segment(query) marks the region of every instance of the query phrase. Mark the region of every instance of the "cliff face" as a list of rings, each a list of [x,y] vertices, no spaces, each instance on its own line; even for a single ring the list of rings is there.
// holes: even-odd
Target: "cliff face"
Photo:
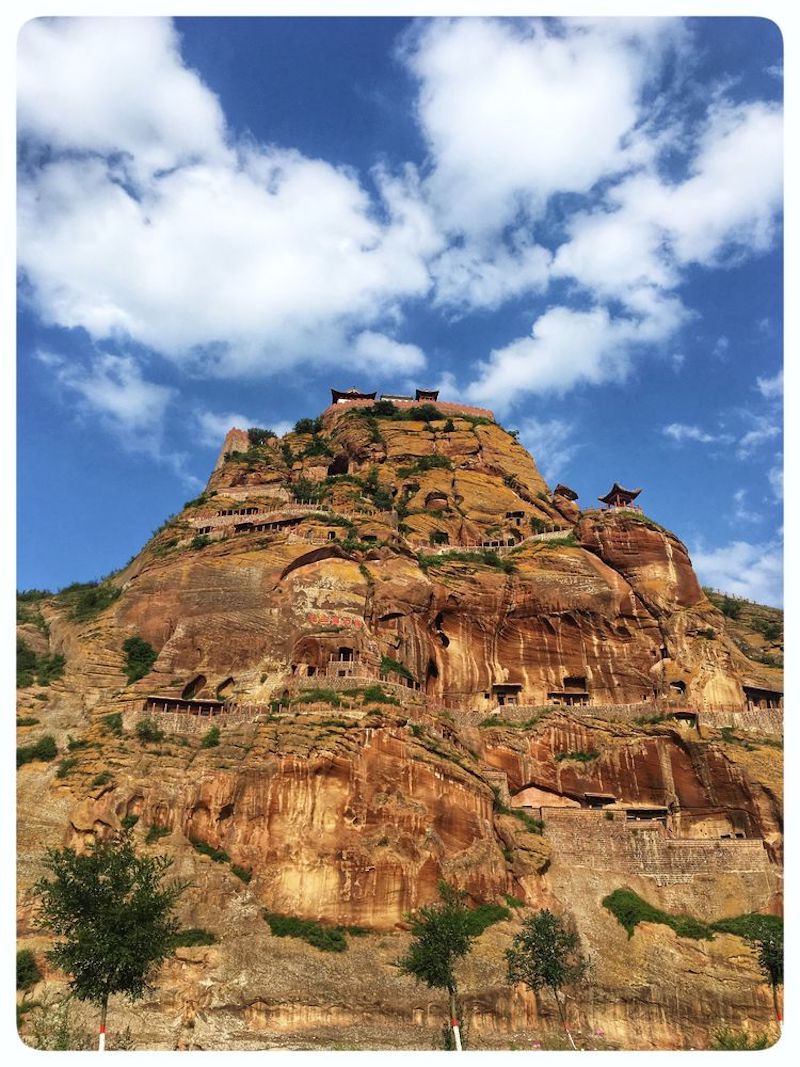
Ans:
[[[745,706],[745,685],[780,690],[779,671],[750,662],[726,633],[720,613],[701,591],[682,542],[635,510],[583,511],[563,497],[553,497],[524,448],[485,415],[422,411],[423,418],[394,417],[378,407],[342,405],[280,440],[231,430],[205,493],[166,524],[111,584],[120,595],[82,621],[73,594],[42,600],[22,631],[39,650],[66,654],[64,677],[20,690],[21,742],[53,732],[62,755],[76,738],[66,774],[36,761],[20,768],[20,933],[36,951],[45,943],[32,929],[24,889],[36,876],[43,847],[112,832],[130,815],[143,848],[167,850],[194,885],[184,898],[185,925],[210,927],[222,940],[214,947],[180,950],[147,1008],[130,1017],[143,1045],[151,1047],[253,1047],[282,1044],[425,1047],[441,1019],[438,995],[414,987],[391,966],[405,945],[404,916],[434,898],[442,876],[467,891],[474,903],[514,898],[572,914],[595,963],[593,987],[575,1008],[575,1025],[624,1047],[702,1047],[716,1025],[767,1029],[771,1009],[750,948],[728,934],[698,946],[659,926],[640,927],[632,942],[599,902],[607,892],[626,884],[657,905],[710,919],[780,907],[780,761],[767,712],[761,738],[718,730]],[[486,931],[464,973],[465,1013],[482,1044],[508,1047],[550,1027],[551,1006],[504,983],[502,954],[524,911]],[[335,960],[298,941],[272,937],[261,909],[372,930]],[[158,656],[146,677],[126,685],[123,642],[133,635],[149,643]],[[210,719],[163,709],[183,695],[187,711],[219,706],[220,746],[200,747]],[[143,744],[133,731],[146,697],[157,694],[147,713],[166,733],[162,741]],[[192,840],[224,851],[229,860],[216,864],[192,847]],[[699,711],[699,720],[665,718],[675,708]],[[656,952],[666,953],[670,967],[653,967]],[[123,734],[108,724],[120,712]],[[599,794],[607,810],[590,810]]]

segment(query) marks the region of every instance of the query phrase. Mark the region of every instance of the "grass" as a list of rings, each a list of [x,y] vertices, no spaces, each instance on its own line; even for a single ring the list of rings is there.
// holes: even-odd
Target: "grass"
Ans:
[[[210,748],[219,746],[220,734],[219,727],[213,725],[203,737],[200,744],[200,748]]]
[[[630,889],[617,889],[602,899],[602,905],[611,912],[627,932],[629,940],[633,935],[636,927],[641,921],[666,925],[673,929],[678,935],[697,940],[713,940],[713,933],[709,925],[687,914],[670,914],[650,904]]]
[[[411,466],[405,466],[398,468],[397,474],[402,478],[410,477],[434,469],[442,469],[453,470],[453,462],[448,457],[436,454],[421,457]]]
[[[113,774],[108,771],[104,771],[92,778],[90,782],[90,788],[99,787],[110,783],[113,779]]]
[[[315,920],[302,919],[294,916],[264,910],[262,914],[269,926],[274,937],[294,937],[305,941],[321,951],[342,952],[348,948],[346,936],[365,936],[368,932],[364,927],[354,926],[328,925]]]
[[[89,748],[92,744],[88,740],[82,739],[75,739],[68,735],[67,749],[71,752],[82,750]]]
[[[341,700],[337,693],[332,689],[320,688],[313,688],[305,691],[301,694],[291,700],[291,705],[296,705],[312,703],[327,703],[334,707],[341,707]]]
[[[376,684],[364,688],[362,694],[364,703],[371,702],[399,706],[402,702],[395,697],[388,694],[383,690],[381,686]]]
[[[158,655],[149,643],[138,636],[132,636],[124,641],[122,648],[126,656],[126,661],[124,669],[130,684],[146,676],[150,671]]]
[[[138,739],[141,743],[158,742],[164,739],[165,734],[152,720],[144,719],[139,721],[136,725],[135,731]]]
[[[120,821],[124,830],[131,830],[138,823],[140,816],[133,814],[126,814]]]
[[[498,814],[508,815],[515,818],[522,823],[529,832],[537,834],[542,834],[544,827],[544,822],[531,816],[526,812],[518,808],[508,806],[501,800],[499,788],[496,786],[491,786],[493,797],[493,811]]]
[[[16,727],[22,727],[29,726],[39,724],[40,720],[34,717],[18,717],[16,720]]]
[[[216,944],[219,940],[217,936],[209,930],[202,928],[187,928],[180,931],[174,936],[173,943],[174,947],[189,947],[206,946]]]
[[[382,675],[393,673],[412,681],[416,680],[414,676],[407,666],[387,655],[383,655],[381,661],[379,672]]]
[[[31,745],[18,747],[16,751],[16,764],[17,768],[25,764],[35,761],[50,762],[56,758],[58,750],[53,735],[47,734]]]
[[[514,722],[509,720],[503,719],[498,716],[489,716],[478,723],[479,728],[499,727],[520,730],[526,730],[531,729],[537,725],[540,720],[541,716],[535,716],[528,719],[523,722]]]
[[[223,849],[217,849],[210,845],[194,838],[190,838],[190,843],[196,851],[210,858],[213,862],[220,863],[230,863],[230,856]]]
[[[555,756],[556,761],[565,761],[570,760],[587,763],[599,758],[600,753],[596,750],[586,751],[581,750],[577,751],[573,751],[557,753]]]
[[[26,688],[36,683],[45,687],[63,675],[66,661],[62,654],[37,654],[22,637],[17,637],[16,666],[17,688]]]
[[[711,1046],[711,1050],[738,1051],[748,1051],[763,1050],[772,1046],[773,1042],[766,1034],[751,1035],[746,1032],[735,1031],[726,1028],[716,1032]]]
[[[121,713],[113,713],[103,716],[102,721],[105,731],[117,737],[123,736],[123,723]]]
[[[73,769],[78,765],[79,761],[78,757],[67,757],[59,761],[56,772],[56,777],[59,779],[63,779],[69,776]]]
[[[199,550],[204,548],[211,544],[211,537],[205,534],[197,534],[192,539],[189,545],[190,548],[194,550]]]
[[[489,550],[467,551],[453,550],[439,554],[428,554],[420,552],[417,557],[418,564],[423,571],[433,568],[444,566],[450,563],[469,563],[486,566],[504,571],[506,573],[511,573],[516,569],[516,565],[512,560],[500,557],[496,552]]]
[[[69,607],[72,620],[79,622],[86,622],[96,617],[118,599],[121,593],[121,588],[110,585],[94,582],[90,583],[76,583],[60,591],[58,596],[64,600]]]
[[[556,547],[572,547],[577,545],[578,543],[574,533],[570,532],[561,537],[555,537],[544,542],[547,548]]]
[[[244,868],[235,864],[231,864],[231,872],[238,878],[246,884],[250,882],[252,878],[252,870]]]
[[[602,900],[603,906],[615,916],[631,938],[638,923],[648,922],[666,925],[673,929],[678,935],[697,940],[713,940],[716,932],[733,934],[751,942],[782,935],[783,919],[779,916],[750,913],[706,923],[688,914],[671,914],[651,905],[632,890],[621,888],[611,893]]]
[[[16,990],[28,990],[41,980],[42,976],[31,950],[27,949],[23,949],[16,952]]]
[[[508,907],[495,903],[483,903],[470,911],[467,918],[469,934],[476,937],[481,935],[489,926],[501,921],[507,920],[512,917],[512,912]]]
[[[168,836],[171,832],[170,827],[151,825],[148,830],[145,836],[145,844],[153,844],[162,838]]]
[[[510,894],[504,894],[504,899],[508,908],[519,909],[525,907],[525,903],[522,899]]]

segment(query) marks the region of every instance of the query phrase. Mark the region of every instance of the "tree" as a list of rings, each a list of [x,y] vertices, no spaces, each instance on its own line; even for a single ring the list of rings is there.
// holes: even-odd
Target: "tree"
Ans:
[[[455,963],[470,953],[476,934],[470,918],[470,912],[464,902],[464,893],[440,880],[439,887],[440,902],[422,907],[409,916],[413,940],[406,953],[397,963],[400,970],[430,987],[446,990],[449,997],[450,1022],[456,1050],[462,1050],[457,1010],[458,996]]]
[[[563,987],[576,983],[586,972],[588,965],[580,950],[580,942],[577,933],[566,928],[561,919],[545,908],[524,920],[522,931],[514,937],[511,947],[506,950],[509,981],[524,983],[536,992],[545,987],[551,991],[555,999],[561,1021],[574,1049],[575,1045],[567,1025],[560,993]]]
[[[53,876],[40,878],[31,891],[41,907],[34,922],[41,928],[48,928],[63,939],[47,954],[50,961],[70,976],[70,989],[76,998],[96,1004],[100,1008],[99,1049],[103,1052],[109,996],[119,993],[133,1000],[142,998],[158,965],[172,953],[179,924],[173,913],[174,905],[188,883],[163,884],[164,874],[173,861],[168,856],[138,857],[128,831],[114,839],[96,842],[82,855],[71,848],[47,849],[43,866]]]
[[[783,983],[784,956],[783,947],[783,923],[775,916],[764,916],[762,922],[755,924],[752,932],[744,934],[746,939],[756,951],[758,962],[762,972],[771,989],[775,1014],[779,1026],[781,1021],[777,990]]]

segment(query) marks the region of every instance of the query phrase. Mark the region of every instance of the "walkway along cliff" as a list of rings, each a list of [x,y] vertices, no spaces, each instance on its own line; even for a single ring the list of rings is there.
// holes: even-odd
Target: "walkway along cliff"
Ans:
[[[697,581],[685,545],[641,510],[645,490],[613,489],[586,509],[566,485],[551,492],[528,452],[485,411],[439,401],[434,391],[389,398],[335,390],[330,408],[279,439],[266,430],[231,429],[203,494],[166,522],[130,564],[92,591],[73,589],[23,605],[19,635],[38,656],[64,655],[63,676],[20,689],[20,745],[53,734],[61,762],[30,761],[19,769],[20,944],[40,956],[48,941],[32,928],[25,890],[37,876],[46,845],[74,844],[133,823],[137,845],[174,855],[176,876],[191,878],[183,922],[212,931],[215,944],[178,950],[146,1004],[127,1017],[139,1048],[434,1047],[444,1018],[438,996],[399,974],[393,964],[407,943],[406,913],[433,900],[441,877],[465,890],[473,904],[513,902],[507,918],[487,928],[464,970],[464,1014],[474,1047],[520,1047],[555,1028],[554,1006],[506,983],[503,954],[527,909],[545,907],[573,918],[592,963],[592,983],[568,1005],[573,1028],[622,1048],[706,1048],[719,1028],[767,1032],[773,1011],[752,950],[732,934],[690,941],[663,925],[641,924],[632,939],[600,902],[617,887],[629,887],[657,907],[709,921],[754,912],[780,913],[782,677],[774,657],[745,655]],[[264,911],[362,929],[339,954],[271,934]],[[122,646],[133,637],[153,651],[143,673]]]

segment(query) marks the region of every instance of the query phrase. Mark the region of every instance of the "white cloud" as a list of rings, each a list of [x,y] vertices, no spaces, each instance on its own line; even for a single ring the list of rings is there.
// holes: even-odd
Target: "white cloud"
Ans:
[[[425,353],[416,345],[399,342],[383,334],[372,331],[364,331],[355,338],[345,362],[368,370],[377,377],[383,377],[420,369],[426,365]]]
[[[520,427],[520,440],[533,457],[540,471],[547,482],[554,482],[563,476],[565,469],[581,446],[573,440],[574,426],[563,419],[539,419],[531,418],[525,420]]]
[[[753,429],[744,434],[739,440],[737,450],[737,457],[741,459],[746,458],[764,444],[779,437],[781,433],[781,427],[773,422],[771,418],[766,416],[750,416],[755,425]]]
[[[649,314],[636,319],[625,317],[613,318],[604,307],[596,307],[589,311],[578,311],[562,306],[550,308],[535,321],[530,336],[518,339],[503,348],[492,351],[488,360],[478,365],[478,377],[467,387],[467,394],[474,402],[487,404],[502,412],[508,410],[527,392],[563,393],[576,385],[623,381],[629,373],[632,354],[639,345],[657,343],[671,334],[684,314],[678,301],[665,300],[651,305]]]
[[[418,26],[405,51],[406,63],[419,82],[418,118],[434,164],[426,188],[446,230],[475,234],[497,230],[513,219],[520,208],[534,216],[539,214],[555,192],[588,192],[601,177],[620,172],[640,157],[643,144],[631,136],[640,118],[638,107],[642,90],[658,66],[655,56],[680,33],[679,24],[666,19],[641,22],[571,20],[558,25],[470,18],[461,20],[426,20]]]
[[[765,251],[772,243],[782,200],[782,119],[778,108],[756,103],[735,106],[714,106],[709,112],[687,179],[672,183],[645,169],[610,187],[604,206],[574,215],[569,224],[570,239],[558,249],[553,266],[553,275],[573,277],[602,296],[629,302],[639,291],[672,289],[680,282],[682,268],[693,262],[714,267],[732,255]]]
[[[708,549],[698,546],[691,553],[694,567],[702,583],[724,592],[762,603],[780,606],[783,600],[783,555],[781,546],[776,543],[755,544],[739,540],[714,549]]]
[[[768,480],[773,496],[776,501],[782,501],[784,493],[784,482],[783,459],[782,455],[777,457],[777,462],[769,470],[767,476]]]
[[[144,441],[153,442],[153,434],[160,440],[160,429],[167,408],[174,398],[175,390],[169,387],[146,381],[137,362],[132,357],[97,352],[87,367],[78,366],[59,354],[45,351],[38,353],[38,358],[49,367],[57,383],[77,396],[85,410],[98,415],[123,435],[131,440],[134,435],[144,435]]]
[[[526,244],[524,235],[520,235],[513,250],[492,242],[485,243],[471,242],[463,246],[452,246],[431,263],[431,271],[435,286],[435,304],[465,310],[476,308],[496,309],[509,299],[522,293],[543,291],[549,283],[551,254],[545,249],[535,244]]]
[[[766,399],[770,400],[782,398],[784,387],[784,377],[783,370],[779,370],[773,377],[757,377],[757,387],[762,396]]]
[[[730,340],[726,335],[722,335],[717,338],[712,350],[712,355],[717,358],[723,361],[727,359],[727,354],[730,347]]]
[[[20,33],[18,55],[18,121],[20,133],[56,148],[103,153],[126,152],[138,176],[145,178],[157,170],[169,169],[195,157],[224,161],[230,156],[225,145],[224,121],[218,101],[194,73],[183,66],[179,53],[179,40],[169,20],[158,18],[95,18],[39,19],[28,22]]]
[[[68,327],[84,327],[94,339],[123,336],[208,373],[232,375],[274,371],[306,358],[339,364],[353,330],[396,316],[400,299],[424,294],[431,283],[424,259],[441,245],[410,168],[394,176],[380,168],[373,173],[379,199],[371,199],[352,171],[273,146],[224,147],[226,132],[217,100],[182,64],[172,29],[160,20],[54,20],[29,25],[20,48],[20,101],[23,134],[62,150],[23,175],[20,188],[20,262],[35,307],[46,321]],[[173,129],[185,113],[185,129]]]
[[[237,413],[217,413],[207,410],[199,410],[194,413],[198,432],[196,440],[200,444],[208,447],[219,448],[229,430],[235,427],[242,429],[247,429],[258,425],[258,421]]]
[[[672,423],[662,427],[662,433],[679,443],[690,441],[702,444],[721,443],[731,443],[734,439],[730,434],[711,434],[696,426],[679,423]]]
[[[749,510],[746,505],[747,493],[746,489],[741,488],[734,492],[733,497],[734,508],[733,519],[739,523],[756,523],[762,521],[762,516],[754,511]]]

